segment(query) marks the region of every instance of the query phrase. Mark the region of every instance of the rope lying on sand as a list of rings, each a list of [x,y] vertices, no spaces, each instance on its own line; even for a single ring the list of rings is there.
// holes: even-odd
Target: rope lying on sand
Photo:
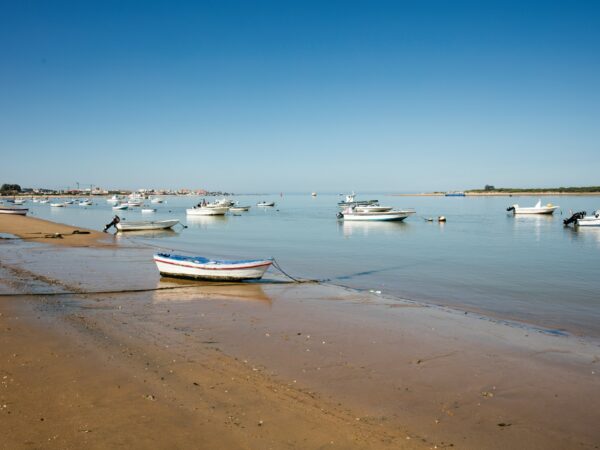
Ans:
[[[56,233],[35,232],[25,233],[31,235],[43,235],[41,236],[20,236],[0,237],[0,239],[9,240],[18,240],[41,239],[45,239],[56,238],[61,239],[65,236],[78,235],[85,235],[90,234],[90,231],[73,230],[71,233],[62,233],[54,232]]]

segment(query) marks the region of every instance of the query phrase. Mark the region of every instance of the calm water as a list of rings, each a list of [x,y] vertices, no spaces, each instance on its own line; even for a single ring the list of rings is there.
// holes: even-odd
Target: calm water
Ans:
[[[417,214],[402,223],[341,223],[335,217],[339,195],[321,195],[313,199],[308,195],[262,196],[239,196],[240,204],[252,204],[250,212],[235,216],[186,218],[185,209],[198,202],[196,197],[167,197],[156,214],[141,214],[138,210],[118,212],[127,220],[178,218],[189,227],[178,232],[133,238],[150,244],[212,257],[229,258],[252,258],[275,257],[284,269],[295,276],[329,280],[334,283],[366,290],[380,290],[385,294],[419,301],[475,310],[504,318],[534,323],[545,327],[600,337],[600,229],[566,230],[561,223],[570,211],[600,209],[600,197],[544,197],[542,201],[562,205],[554,216],[511,216],[504,211],[512,203],[533,207],[537,197],[459,198],[431,197],[395,197],[379,194],[360,197],[377,199],[388,206],[416,208]],[[94,206],[85,208],[75,205],[59,208],[27,202],[34,216],[83,227],[102,229],[114,213],[104,199],[95,199]],[[445,224],[426,222],[422,217],[444,215],[449,221]],[[276,208],[259,208],[254,205],[261,200],[276,200]]]

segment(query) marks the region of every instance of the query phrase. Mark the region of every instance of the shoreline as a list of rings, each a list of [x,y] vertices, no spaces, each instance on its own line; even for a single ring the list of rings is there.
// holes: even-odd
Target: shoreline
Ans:
[[[600,196],[600,192],[564,192],[547,191],[543,192],[503,192],[477,193],[465,192],[465,197],[503,197],[538,196],[542,197],[547,196]],[[390,196],[409,197],[429,197],[427,196],[445,197],[445,193],[438,193],[434,192],[432,193],[424,193],[402,194],[389,194]]]
[[[600,439],[596,426],[600,401],[597,346],[572,336],[551,336],[532,329],[507,326],[469,314],[389,299],[328,285],[183,283],[159,278],[146,249],[114,245],[109,253],[102,246],[70,246],[65,238],[60,246],[47,246],[59,240],[49,239],[44,242],[0,241],[0,293],[11,294],[0,303],[0,330],[7,345],[0,351],[7,388],[0,393],[0,403],[8,406],[10,420],[0,422],[0,431],[12,448],[25,448],[25,439],[49,447],[115,445],[167,447],[175,435],[179,446],[192,446],[202,440],[208,447],[373,448],[503,448],[509,446],[535,448],[593,447]],[[67,296],[22,296],[46,291],[54,279],[65,289],[81,293]],[[138,287],[160,288],[170,286],[178,289],[136,293],[126,291]],[[108,286],[117,293],[98,295],[85,293]]]

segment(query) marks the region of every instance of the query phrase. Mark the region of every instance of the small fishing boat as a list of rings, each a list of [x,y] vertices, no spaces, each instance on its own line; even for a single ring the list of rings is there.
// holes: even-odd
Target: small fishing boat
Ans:
[[[444,194],[447,197],[464,197],[466,196],[465,192],[461,191],[449,191]]]
[[[264,201],[257,203],[257,206],[262,207],[273,207],[275,206],[275,202],[271,201],[270,202]]]
[[[62,202],[63,203],[51,203],[50,206],[55,208],[62,207],[66,207],[66,203]]]
[[[237,206],[237,205],[229,208],[230,211],[233,212],[244,212],[249,211],[250,207],[251,206]]]
[[[192,216],[215,216],[224,215],[230,209],[227,207],[209,207],[203,206],[205,207],[195,207],[186,209],[186,214]]]
[[[120,198],[116,195],[113,195],[113,196],[105,200],[109,203],[118,203],[120,202]]]
[[[89,200],[84,200],[78,203],[79,206],[92,206],[92,202]]]
[[[151,203],[158,204],[163,203],[163,199],[158,197],[156,197],[151,199]]]
[[[142,208],[141,211],[141,213],[153,213],[157,211],[155,208]]]
[[[342,208],[360,206],[378,205],[378,200],[356,200],[355,198],[356,194],[353,192],[350,194],[346,195],[345,201],[338,202],[338,206]]]
[[[41,204],[45,204],[49,203],[49,199],[43,199],[38,202]]]
[[[135,200],[128,200],[127,205],[130,207],[139,207],[143,205],[143,200],[133,199]]]
[[[73,204],[74,202],[74,200],[70,199],[69,200],[65,200],[64,203],[65,205],[69,204]]]
[[[10,207],[0,207],[0,212],[1,214],[22,215],[26,215],[28,211],[28,208]]]
[[[171,228],[180,222],[176,219],[171,220],[153,221],[140,221],[136,222],[122,221],[115,225],[118,231],[130,231],[153,230],[162,230]]]
[[[24,204],[26,200],[24,199],[14,199],[13,203],[16,205],[20,205]]]
[[[564,220],[563,223],[567,226],[572,223],[578,227],[600,227],[600,210],[597,210],[589,217],[585,211],[578,212],[574,214],[569,218]]]
[[[312,197],[316,197],[317,195],[317,193],[316,192],[312,192],[311,195]]]
[[[411,215],[415,214],[415,210],[393,210],[381,212],[357,212],[351,207],[347,207],[344,211],[337,214],[338,219],[341,219],[345,221],[402,221]]]
[[[273,260],[214,260],[198,256],[186,256],[163,253],[154,254],[154,260],[161,275],[165,276],[208,280],[231,281],[254,280],[260,279],[271,265]]]
[[[112,207],[112,210],[127,210],[129,207],[128,203],[121,203],[123,204],[116,205]]]
[[[514,214],[553,214],[554,211],[560,207],[549,203],[543,207],[540,198],[534,207],[520,207],[517,203],[507,208],[507,211],[513,211]]]

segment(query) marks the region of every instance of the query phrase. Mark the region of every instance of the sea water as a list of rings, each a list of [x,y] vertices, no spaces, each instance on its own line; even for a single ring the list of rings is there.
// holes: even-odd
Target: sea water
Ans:
[[[114,212],[104,198],[95,198],[93,207],[81,207],[76,204],[61,208],[51,208],[48,204],[26,203],[33,216],[77,226],[101,230],[117,213],[124,221],[178,219],[188,228],[177,226],[174,232],[126,233],[120,239],[135,241],[161,249],[226,259],[275,257],[284,270],[295,277],[315,279],[387,296],[478,312],[493,317],[538,325],[550,329],[600,338],[600,229],[576,229],[563,227],[562,221],[573,211],[600,209],[600,196],[542,197],[543,205],[550,202],[561,206],[553,216],[514,216],[505,211],[513,203],[533,207],[539,197],[446,197],[394,196],[383,194],[361,195],[363,199],[377,198],[381,204],[401,208],[415,208],[416,214],[402,222],[345,222],[337,220],[338,202],[344,198],[337,195],[256,195],[233,196],[242,205],[252,205],[250,211],[213,217],[186,217],[185,209],[199,203],[200,197],[166,197],[164,204],[151,204],[159,210],[153,214],[142,214],[139,208]],[[263,200],[275,200],[276,207],[257,207],[256,203]],[[425,218],[441,216],[447,217],[447,223],[429,222]]]

